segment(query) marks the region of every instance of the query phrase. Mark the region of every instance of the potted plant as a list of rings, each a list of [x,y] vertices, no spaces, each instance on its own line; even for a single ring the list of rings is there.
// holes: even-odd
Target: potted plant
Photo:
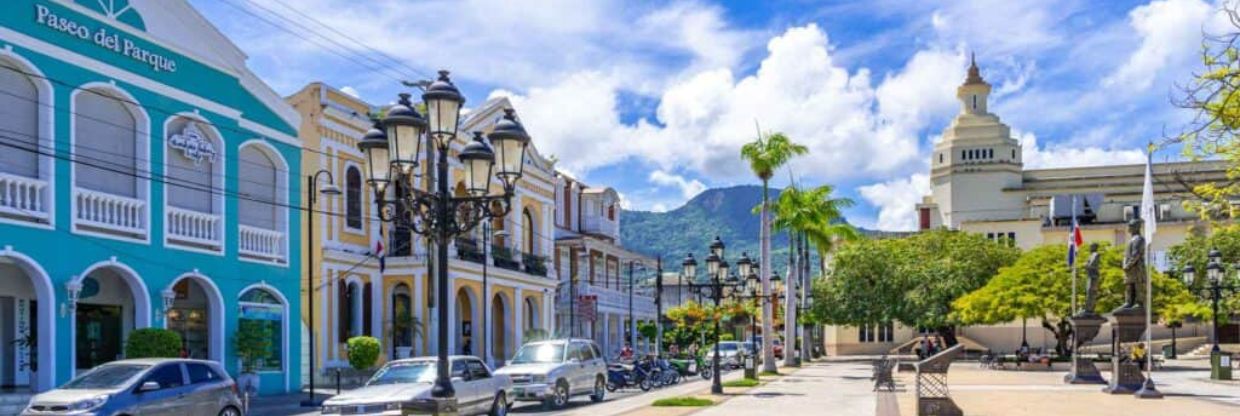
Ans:
[[[256,320],[242,319],[239,323],[239,327],[235,335],[234,344],[243,371],[236,381],[246,393],[259,391],[260,381],[256,371],[261,364],[263,359],[271,355],[271,328],[265,322]]]
[[[395,358],[400,359],[412,357],[412,345],[404,346],[397,344],[396,340],[401,339],[404,334],[409,334],[410,342],[415,343],[422,337],[422,326],[420,321],[410,313],[409,308],[405,305],[398,304],[396,308],[394,320],[390,321],[388,335],[390,340],[392,338],[395,351]]]

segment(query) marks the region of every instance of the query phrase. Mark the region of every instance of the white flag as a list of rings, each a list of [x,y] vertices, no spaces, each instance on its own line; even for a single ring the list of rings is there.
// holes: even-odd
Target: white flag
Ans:
[[[1152,178],[1152,152],[1153,148],[1152,144],[1147,151],[1147,162],[1145,172],[1141,206],[1141,217],[1144,223],[1143,226],[1144,236],[1147,244],[1151,243],[1156,230],[1156,205],[1154,200]]]

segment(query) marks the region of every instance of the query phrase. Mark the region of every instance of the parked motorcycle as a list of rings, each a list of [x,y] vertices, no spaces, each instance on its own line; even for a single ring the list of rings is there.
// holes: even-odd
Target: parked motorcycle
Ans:
[[[652,387],[652,381],[649,375],[648,369],[643,369],[642,365],[639,361],[638,363],[630,364],[613,363],[608,366],[608,374],[606,388],[610,393],[620,389],[636,387],[644,391],[649,391]]]

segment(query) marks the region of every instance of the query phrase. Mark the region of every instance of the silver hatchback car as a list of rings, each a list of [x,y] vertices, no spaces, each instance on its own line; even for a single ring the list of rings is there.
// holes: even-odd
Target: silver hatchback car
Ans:
[[[36,395],[22,413],[23,416],[70,415],[107,415],[242,416],[242,406],[236,384],[217,363],[210,361],[179,359],[134,359],[111,362],[94,368],[56,389]]]

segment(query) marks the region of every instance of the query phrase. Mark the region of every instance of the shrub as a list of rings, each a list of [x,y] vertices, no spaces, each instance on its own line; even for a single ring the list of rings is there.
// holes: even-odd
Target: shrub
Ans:
[[[179,334],[170,330],[154,328],[145,328],[135,330],[130,333],[126,342],[125,351],[126,358],[179,358],[182,350],[182,341]]]
[[[653,402],[652,406],[659,407],[696,407],[709,406],[714,404],[713,400],[695,397],[671,397],[657,400]]]
[[[358,336],[348,339],[347,344],[348,360],[351,367],[357,370],[362,371],[372,368],[378,360],[381,349],[381,343],[375,338],[367,336]]]

